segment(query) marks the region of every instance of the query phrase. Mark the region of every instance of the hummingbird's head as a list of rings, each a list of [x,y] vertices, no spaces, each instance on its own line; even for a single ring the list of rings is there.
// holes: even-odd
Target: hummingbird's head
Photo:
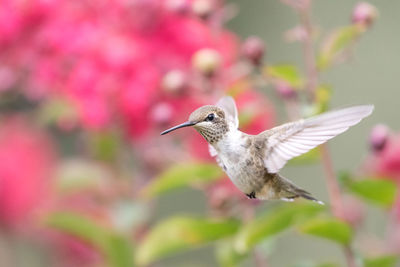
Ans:
[[[161,133],[163,135],[175,130],[181,128],[189,126],[193,126],[209,143],[214,143],[219,141],[229,129],[228,128],[228,124],[225,118],[225,114],[223,110],[216,106],[211,105],[207,105],[199,108],[192,112],[187,122],[181,124],[171,128]]]

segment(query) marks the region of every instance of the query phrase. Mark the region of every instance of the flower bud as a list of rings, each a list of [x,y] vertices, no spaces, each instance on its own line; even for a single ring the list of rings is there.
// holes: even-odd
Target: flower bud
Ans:
[[[263,41],[258,37],[253,36],[246,39],[242,47],[242,53],[246,59],[247,59],[255,65],[259,65],[260,64],[264,54],[265,49]]]
[[[285,82],[278,82],[275,86],[276,91],[279,95],[281,97],[284,99],[288,99],[296,97],[296,92],[293,87],[292,87],[288,84]]]
[[[162,87],[165,91],[170,93],[177,94],[181,92],[185,86],[186,84],[186,77],[184,73],[182,71],[178,70],[172,70],[168,72],[167,72],[162,79],[161,83]]]
[[[154,122],[158,124],[163,124],[168,123],[172,116],[173,111],[171,106],[167,103],[159,103],[154,106],[151,112],[151,117]]]
[[[174,13],[179,14],[185,14],[187,13],[189,8],[188,1],[186,0],[168,0],[164,3],[166,4],[166,9]]]
[[[202,19],[206,19],[209,18],[213,11],[213,7],[214,7],[212,0],[194,0],[192,3],[192,12],[197,16]]]
[[[295,27],[287,31],[286,31],[284,36],[287,42],[303,42],[309,37],[307,32],[305,28],[302,26],[299,25]]]
[[[353,11],[352,18],[352,22],[356,24],[359,24],[368,27],[373,23],[376,18],[378,14],[376,7],[366,2],[359,2],[355,7]]]
[[[386,125],[380,124],[377,125],[372,128],[369,138],[369,142],[371,150],[375,152],[379,152],[383,150],[389,138],[389,133],[390,133],[389,129]]]
[[[195,69],[199,71],[203,74],[207,76],[211,76],[217,71],[221,64],[221,58],[220,53],[213,49],[204,48],[204,49],[199,50],[193,55],[192,60],[192,64]]]

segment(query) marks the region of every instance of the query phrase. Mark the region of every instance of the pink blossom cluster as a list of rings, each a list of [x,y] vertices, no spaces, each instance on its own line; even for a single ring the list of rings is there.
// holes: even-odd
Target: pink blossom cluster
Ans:
[[[370,145],[373,152],[367,160],[366,166],[368,171],[377,175],[380,176],[391,179],[395,181],[400,181],[400,135],[397,133],[392,133],[390,129],[386,126],[381,124],[377,124],[372,130],[370,136]]]
[[[113,126],[120,127],[134,140],[152,137],[165,127],[186,120],[191,111],[203,104],[211,104],[228,91],[234,95],[241,115],[241,129],[249,133],[257,133],[274,126],[274,112],[265,97],[255,91],[233,71],[240,58],[238,38],[223,27],[225,7],[221,1],[203,0],[143,0],[73,1],[33,0],[29,1],[6,1],[0,5],[0,94],[19,92],[30,101],[41,104],[61,99],[78,112],[78,118],[72,125],[79,125],[85,130],[102,130]],[[0,158],[0,216],[2,221],[12,224],[22,220],[35,209],[46,196],[43,192],[49,181],[49,173],[54,166],[51,144],[35,128],[24,120],[12,120],[2,123],[0,130]],[[253,37],[241,50],[243,56],[248,58],[250,64],[259,65],[264,52],[261,41]],[[193,135],[188,136],[187,147],[191,154],[200,159],[210,159],[206,143],[193,130]],[[239,90],[232,89],[238,83],[242,83]],[[236,193],[228,186],[231,193]]]
[[[34,127],[21,117],[13,117],[2,121],[0,128],[0,225],[7,227],[17,227],[21,222],[27,221],[44,207],[51,196],[52,176],[54,174],[55,158],[54,148],[47,135]],[[25,224],[25,227],[30,225]]]
[[[200,72],[195,67],[216,62],[221,69],[226,68],[235,61],[237,41],[234,35],[220,27],[222,20],[222,7],[213,1],[208,1],[216,15],[205,18],[197,14],[202,6],[196,1],[149,0],[75,1],[35,0],[31,1],[7,1],[0,6],[0,84],[2,91],[21,87],[26,96],[35,100],[62,96],[77,108],[80,121],[84,127],[92,129],[102,129],[114,123],[120,123],[132,137],[142,136],[159,123],[170,123],[181,118],[190,110],[208,100],[203,84],[195,80]],[[205,53],[198,55],[199,59],[194,62],[194,55],[203,50],[210,51],[218,57],[214,59]]]

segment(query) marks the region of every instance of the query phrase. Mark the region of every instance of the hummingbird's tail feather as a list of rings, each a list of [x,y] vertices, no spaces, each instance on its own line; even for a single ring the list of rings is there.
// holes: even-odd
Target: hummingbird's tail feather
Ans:
[[[313,197],[309,192],[305,190],[300,188],[293,183],[287,179],[283,177],[278,174],[275,174],[272,179],[271,182],[266,184],[267,187],[269,183],[269,185],[271,191],[272,187],[275,194],[275,198],[276,198],[287,201],[292,201],[297,198],[302,198],[313,201],[319,204],[324,205],[324,203]]]

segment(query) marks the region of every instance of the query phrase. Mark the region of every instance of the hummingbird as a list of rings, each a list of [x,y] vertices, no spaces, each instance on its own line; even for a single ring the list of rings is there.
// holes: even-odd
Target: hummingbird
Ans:
[[[332,111],[308,118],[284,124],[262,132],[256,135],[247,134],[239,130],[238,113],[234,99],[229,96],[225,96],[214,105],[206,105],[197,109],[190,114],[188,121],[164,131],[160,135],[164,135],[178,129],[191,126],[201,134],[208,143],[211,156],[215,158],[218,164],[224,171],[236,187],[250,198],[264,200],[279,199],[287,201],[292,201],[298,198],[302,198],[323,204],[308,192],[279,174],[280,169],[285,165],[287,161],[308,151],[334,137],[344,132],[350,127],[358,123],[364,118],[370,115],[374,109],[374,105],[360,105]]]

